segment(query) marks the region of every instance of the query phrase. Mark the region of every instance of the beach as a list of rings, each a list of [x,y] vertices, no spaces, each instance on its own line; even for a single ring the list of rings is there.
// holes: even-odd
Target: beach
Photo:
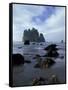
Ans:
[[[13,54],[17,54],[18,53],[22,55],[23,57],[24,55],[25,60],[28,60],[32,62],[28,64],[29,63],[25,63],[23,66],[23,64],[18,66],[14,66],[13,69],[13,86],[31,86],[32,84],[33,79],[40,77],[47,78],[47,79],[51,77],[52,75],[56,75],[58,78],[61,84],[64,84],[65,82],[65,43],[54,43],[56,44],[58,49],[59,49],[58,52],[60,57],[62,56],[63,56],[63,58],[59,58],[59,57],[55,58],[54,60],[56,63],[49,68],[34,68],[34,67],[36,63],[37,62],[35,58],[34,58],[37,54],[41,56],[42,60],[46,57],[42,57],[46,54],[46,51],[43,49],[46,47],[52,43],[53,42],[45,42],[43,43],[42,41],[42,44],[38,43],[33,44],[32,42],[30,45],[24,45],[23,42],[14,42],[13,45]]]

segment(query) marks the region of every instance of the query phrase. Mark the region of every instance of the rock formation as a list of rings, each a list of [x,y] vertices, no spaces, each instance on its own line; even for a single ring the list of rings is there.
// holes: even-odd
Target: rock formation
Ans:
[[[46,50],[47,52],[45,56],[50,57],[58,57],[59,55],[58,51],[57,53],[58,48],[56,48],[57,45],[56,44],[52,44],[48,46],[43,50]]]
[[[23,37],[22,41],[24,42],[28,40],[28,41],[33,42],[45,42],[45,41],[44,37],[42,33],[39,34],[38,30],[34,28],[30,29],[26,30],[28,29],[24,30]]]
[[[13,66],[17,66],[23,64],[24,64],[24,57],[20,54],[13,54],[12,57],[12,64]]]
[[[54,63],[55,65],[55,61],[54,60],[50,58],[47,58],[44,60],[41,59],[37,60],[37,62],[34,67],[35,68],[48,68],[52,66]],[[37,59],[38,59],[38,58],[37,57]]]
[[[24,59],[24,55],[23,57],[22,55],[18,53],[19,54],[12,54],[12,65],[14,66],[18,66],[25,63],[29,63],[28,64],[32,62],[28,60],[26,60]]]

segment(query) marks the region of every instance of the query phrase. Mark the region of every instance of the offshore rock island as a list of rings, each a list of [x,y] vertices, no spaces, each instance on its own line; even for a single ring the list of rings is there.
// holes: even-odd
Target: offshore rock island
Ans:
[[[33,28],[32,29],[28,29],[24,30],[22,41],[24,42],[28,41],[27,42],[29,41],[30,42],[45,42],[45,39],[42,33],[39,33],[37,29]]]

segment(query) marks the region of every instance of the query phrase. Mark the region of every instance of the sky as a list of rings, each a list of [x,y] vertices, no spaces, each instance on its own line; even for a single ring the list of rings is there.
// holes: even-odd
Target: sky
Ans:
[[[34,26],[34,28],[38,29],[39,33],[43,33],[44,36],[46,41],[51,42],[51,41],[56,42],[60,42],[62,40],[66,41],[65,40],[65,7],[49,6],[45,6],[29,5],[17,4],[13,4],[13,41],[22,41],[23,33],[23,31],[26,29],[30,29],[28,28],[32,29]]]

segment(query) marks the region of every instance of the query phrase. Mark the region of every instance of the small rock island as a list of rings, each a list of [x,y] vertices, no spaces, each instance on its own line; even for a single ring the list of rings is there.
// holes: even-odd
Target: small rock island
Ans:
[[[37,29],[33,28],[32,29],[28,29],[24,30],[22,41],[25,43],[23,44],[30,44],[30,42],[45,42],[45,39],[42,33],[39,33]]]

